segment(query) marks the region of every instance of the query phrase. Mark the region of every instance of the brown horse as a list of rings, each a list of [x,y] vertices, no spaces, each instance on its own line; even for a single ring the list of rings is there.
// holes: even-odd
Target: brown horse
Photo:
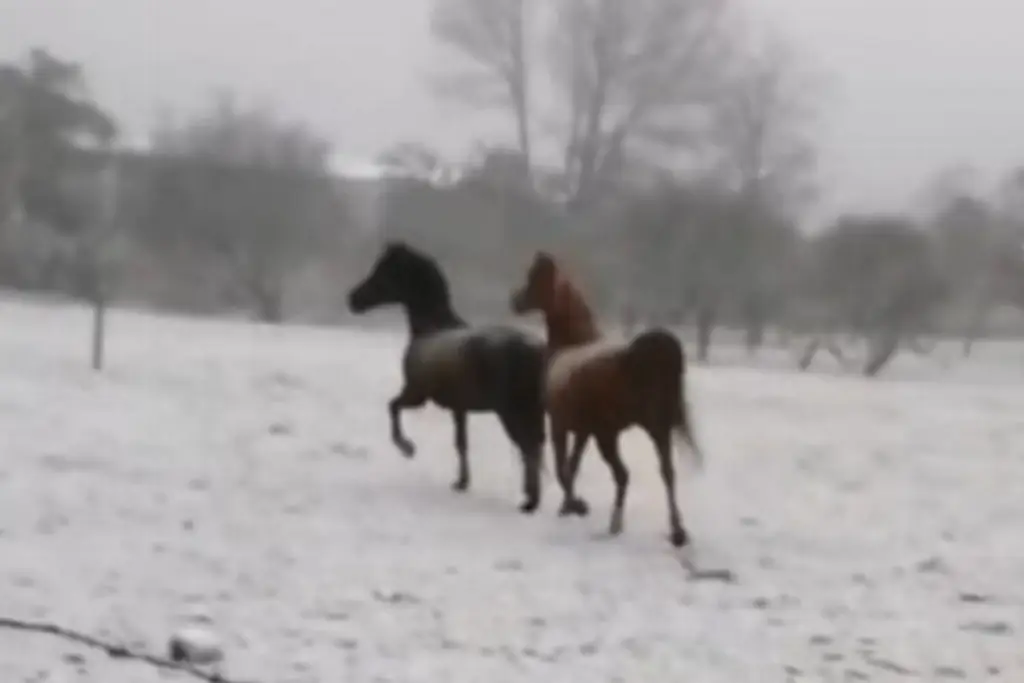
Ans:
[[[575,285],[565,276],[550,253],[537,252],[523,287],[512,295],[511,309],[518,314],[542,311],[546,325],[549,357],[545,391],[557,475],[565,496],[559,514],[587,515],[588,504],[574,494],[574,485],[583,453],[590,438],[594,438],[601,454],[613,474],[616,490],[609,532],[616,536],[623,528],[623,509],[630,475],[619,453],[618,435],[629,427],[639,426],[651,437],[657,452],[668,501],[672,545],[682,547],[689,541],[676,503],[672,435],[683,438],[700,467],[703,459],[693,437],[684,390],[685,358],[682,346],[676,337],[662,328],[645,331],[626,344],[604,341],[588,305]],[[570,458],[566,459],[569,432],[575,436]]]

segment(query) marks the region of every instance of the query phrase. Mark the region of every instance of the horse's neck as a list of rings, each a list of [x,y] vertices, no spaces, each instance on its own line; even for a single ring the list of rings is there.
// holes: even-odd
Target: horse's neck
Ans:
[[[444,302],[428,309],[420,309],[406,308],[406,315],[409,327],[410,337],[418,337],[449,329],[465,327],[466,323],[452,308],[449,302]]]
[[[600,340],[602,335],[596,324],[590,311],[582,302],[574,301],[571,306],[567,306],[563,309],[547,312],[545,316],[549,350],[553,353],[563,349],[589,344]]]

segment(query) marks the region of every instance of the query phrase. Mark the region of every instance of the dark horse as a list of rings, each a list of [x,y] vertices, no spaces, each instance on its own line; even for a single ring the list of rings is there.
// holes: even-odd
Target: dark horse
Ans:
[[[653,329],[640,333],[627,344],[603,341],[591,311],[576,286],[563,274],[553,256],[539,251],[529,269],[525,285],[512,295],[511,306],[514,312],[542,311],[547,331],[549,362],[545,386],[546,407],[551,419],[551,436],[558,478],[565,495],[560,514],[587,515],[588,504],[574,494],[574,485],[584,449],[592,436],[614,479],[616,491],[610,526],[612,536],[622,532],[623,510],[630,475],[621,458],[618,443],[619,433],[637,424],[651,437],[657,452],[668,501],[672,544],[680,548],[689,542],[675,499],[675,477],[672,449],[672,434],[684,439],[700,466],[703,459],[692,435],[684,389],[685,359],[682,345],[674,335],[664,329]],[[575,437],[570,459],[566,459],[569,432]]]
[[[468,458],[467,415],[471,412],[495,412],[507,434],[520,450],[523,461],[524,500],[519,509],[530,514],[538,508],[541,496],[540,473],[545,432],[543,399],[544,343],[512,327],[496,326],[472,328],[452,309],[447,281],[435,260],[401,242],[388,242],[367,277],[348,294],[349,309],[358,314],[386,305],[399,305],[404,309],[410,332],[403,359],[404,386],[389,404],[392,441],[406,457],[413,457],[416,448],[403,433],[400,416],[402,409],[422,407],[428,400],[450,411],[454,419],[455,445],[458,455],[458,474],[452,489],[465,492],[471,484]]]

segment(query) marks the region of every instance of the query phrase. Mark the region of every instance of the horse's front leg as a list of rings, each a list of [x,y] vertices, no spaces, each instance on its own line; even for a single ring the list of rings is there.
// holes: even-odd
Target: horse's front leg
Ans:
[[[568,431],[561,421],[552,419],[551,433],[552,447],[555,463],[556,475],[563,491],[563,501],[559,510],[559,516],[576,515],[582,516],[588,514],[588,507],[585,501],[575,496],[574,491],[574,480],[570,478],[570,464],[568,460]],[[574,443],[573,454],[580,449],[581,444],[585,445],[587,439],[577,436]]]
[[[582,457],[592,435],[588,432],[575,432],[573,446],[566,465],[565,484],[567,495],[567,500],[571,500],[572,512],[580,516],[586,516],[589,511],[589,507],[585,500],[575,495],[575,484]]]
[[[458,477],[452,485],[452,489],[459,492],[465,492],[470,486],[470,475],[468,457],[467,412],[460,410],[452,410],[454,425],[454,433],[455,445],[458,456]]]
[[[426,397],[407,383],[398,395],[389,402],[389,410],[391,429],[391,437],[393,442],[405,457],[410,458],[415,455],[415,446],[404,434],[401,421],[401,413],[404,409],[421,407],[426,401]]]

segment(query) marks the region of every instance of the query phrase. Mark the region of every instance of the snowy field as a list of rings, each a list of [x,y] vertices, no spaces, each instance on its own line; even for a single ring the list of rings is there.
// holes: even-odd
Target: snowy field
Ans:
[[[407,416],[407,431],[420,447],[415,461],[404,461],[389,444],[385,403],[397,387],[400,334],[379,330],[281,328],[112,312],[108,371],[99,377],[87,371],[88,312],[2,300],[0,309],[0,616],[50,621],[162,653],[169,633],[199,613],[207,616],[227,642],[226,676],[268,682],[500,683],[506,681],[727,683],[788,681],[1024,680],[1024,345],[982,344],[970,363],[906,359],[873,383],[831,372],[796,374],[771,361],[761,368],[726,362],[692,368],[688,387],[709,466],[702,477],[683,467],[680,499],[699,563],[735,571],[737,582],[688,581],[669,545],[663,493],[650,445],[631,432],[623,444],[633,479],[623,537],[603,538],[611,496],[610,478],[594,450],[584,462],[582,490],[594,508],[589,519],[557,519],[558,491],[548,477],[542,511],[532,519],[517,514],[521,481],[514,453],[489,415],[469,422],[473,489],[460,497],[448,489],[455,472],[450,420],[434,407]],[[114,661],[46,636],[4,632],[0,636],[0,681],[144,682],[171,676],[132,662]]]

